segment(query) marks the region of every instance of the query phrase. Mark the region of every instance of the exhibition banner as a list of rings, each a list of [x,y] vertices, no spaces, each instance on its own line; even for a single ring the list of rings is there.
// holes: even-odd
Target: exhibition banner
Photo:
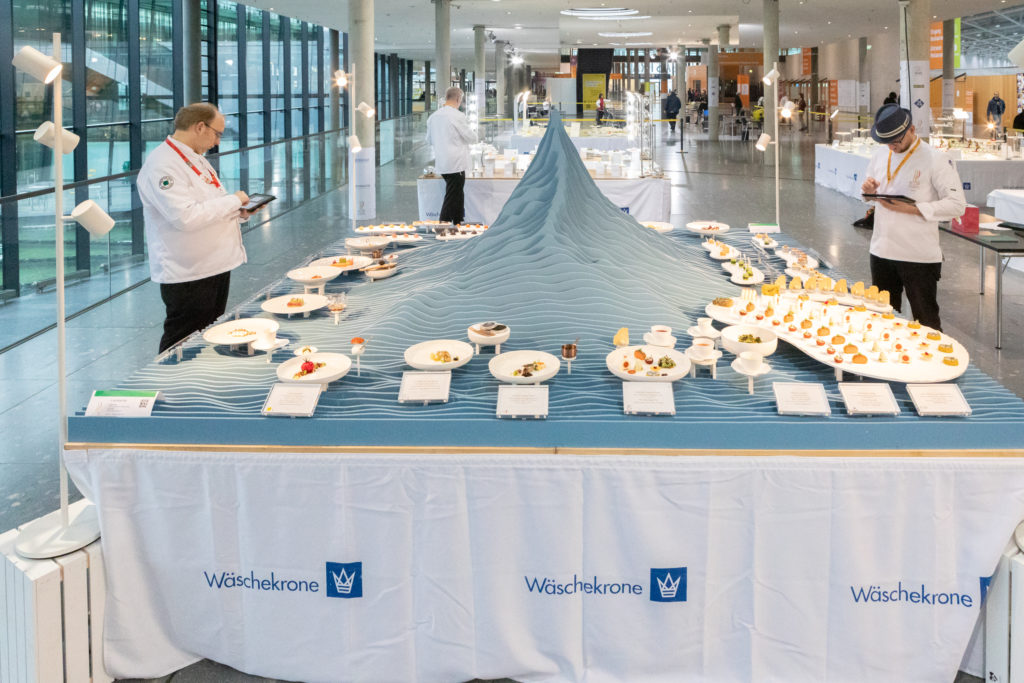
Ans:
[[[96,449],[67,452],[68,470],[99,512],[108,585],[104,648],[107,670],[117,677],[161,677],[204,656],[255,675],[306,681],[519,679],[581,681],[937,681],[953,679],[979,613],[984,587],[1011,532],[1024,514],[1024,472],[1014,458],[775,457],[456,454],[355,454]]]
[[[375,147],[363,147],[357,152],[349,151],[349,167],[350,171],[349,192],[349,216],[356,220],[364,220],[373,219],[376,214],[376,188]]]
[[[598,96],[604,94],[607,100],[606,83],[606,78],[605,74],[585,74],[581,75],[582,87],[583,107],[585,111],[596,111],[596,103]]]

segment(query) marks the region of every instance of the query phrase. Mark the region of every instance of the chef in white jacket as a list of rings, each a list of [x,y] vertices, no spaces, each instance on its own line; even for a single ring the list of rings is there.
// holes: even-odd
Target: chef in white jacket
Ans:
[[[239,225],[249,214],[240,208],[249,201],[246,192],[227,193],[214,169],[203,155],[218,143],[224,131],[225,118],[213,104],[198,103],[182,107],[174,117],[175,132],[149,154],[137,177],[137,187],[143,206],[151,279],[160,284],[161,296],[166,308],[166,318],[159,348],[162,352],[190,334],[207,326],[225,312],[231,271],[247,260]]]
[[[440,107],[428,118],[426,142],[432,146],[435,157],[435,170],[445,179],[445,194],[439,216],[439,220],[444,222],[449,221],[455,224],[463,224],[465,213],[464,187],[466,170],[470,167],[469,145],[478,141],[477,136],[469,126],[467,117],[459,110],[463,97],[463,91],[457,87],[451,87],[446,92],[445,104]]]
[[[878,110],[871,132],[873,138],[882,145],[875,152],[868,166],[862,192],[866,194],[902,195],[914,199],[914,204],[889,200],[877,201],[870,250],[870,262],[873,284],[890,292],[891,302],[897,312],[901,311],[902,297],[905,291],[914,319],[937,330],[941,329],[937,296],[937,284],[941,274],[942,253],[940,249],[938,223],[963,216],[966,206],[962,183],[953,163],[945,154],[933,148],[917,136],[910,112],[896,104],[887,104]]]

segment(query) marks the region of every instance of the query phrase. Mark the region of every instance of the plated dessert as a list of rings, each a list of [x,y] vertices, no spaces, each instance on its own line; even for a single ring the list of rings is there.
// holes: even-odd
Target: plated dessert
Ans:
[[[689,358],[684,353],[668,347],[649,345],[627,346],[618,348],[606,356],[606,367],[615,376],[628,381],[647,381],[672,382],[682,378],[689,372],[691,365]]]
[[[468,343],[456,340],[440,339],[420,343],[406,349],[404,354],[405,362],[414,368],[422,370],[450,370],[463,366],[471,360],[474,354],[473,347]]]

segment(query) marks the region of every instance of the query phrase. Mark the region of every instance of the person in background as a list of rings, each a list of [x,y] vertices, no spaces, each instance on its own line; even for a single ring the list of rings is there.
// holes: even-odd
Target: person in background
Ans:
[[[465,205],[464,195],[465,173],[470,163],[469,145],[478,141],[477,136],[469,126],[467,116],[459,110],[463,97],[463,91],[458,87],[450,87],[446,92],[444,105],[440,107],[428,118],[426,142],[433,147],[435,162],[435,170],[445,179],[445,194],[439,216],[439,221],[460,224],[464,221]]]
[[[807,102],[802,92],[797,104],[797,108],[799,113],[801,126],[799,131],[804,132],[808,131],[808,121]]]
[[[677,117],[681,108],[681,102],[675,90],[671,90],[668,95],[665,101],[665,116],[669,119],[670,131],[670,135],[674,135],[675,131]]]
[[[869,163],[862,189],[863,194],[904,195],[915,203],[877,199],[870,250],[870,265],[873,284],[890,293],[891,304],[898,313],[902,310],[902,298],[905,291],[914,318],[923,324],[941,331],[936,285],[941,275],[942,255],[939,238],[938,222],[951,220],[964,214],[966,203],[961,180],[951,160],[918,137],[909,110],[888,103],[878,110],[870,135],[880,144]]]
[[[892,91],[888,95],[883,101],[883,104],[894,104],[898,103],[898,97],[896,92]]]
[[[1005,102],[1000,97],[998,92],[995,92],[993,96],[988,103],[986,111],[986,115],[988,122],[994,124],[991,133],[991,138],[994,139],[1002,133],[1002,118],[1005,111]]]
[[[159,349],[161,353],[189,335],[208,326],[224,313],[228,296],[231,270],[247,261],[239,224],[251,215],[240,208],[248,202],[248,195],[242,190],[229,194],[204,154],[219,143],[225,127],[225,118],[212,103],[196,103],[181,108],[174,118],[174,132],[151,152],[139,172],[136,183],[142,205],[152,281],[159,283],[166,314]]]
[[[596,103],[596,125],[600,126],[606,114],[606,104],[603,93],[598,95]]]

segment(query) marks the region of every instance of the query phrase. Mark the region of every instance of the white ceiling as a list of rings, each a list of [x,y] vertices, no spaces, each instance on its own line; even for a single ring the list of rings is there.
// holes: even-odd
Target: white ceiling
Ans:
[[[498,39],[510,41],[535,68],[556,68],[560,49],[570,47],[612,47],[611,43],[650,43],[656,47],[678,44],[698,45],[704,37],[717,44],[716,26],[726,22],[731,26],[730,42],[733,46],[761,48],[762,0],[587,0],[451,0],[451,47],[453,68],[472,68],[474,46],[473,25],[489,27]],[[898,30],[898,0],[780,0],[780,47],[805,47]],[[375,50],[382,53],[397,53],[403,58],[420,60],[433,59],[434,5],[428,0],[375,0]],[[348,25],[348,0],[250,0],[247,4],[344,31]],[[931,0],[931,13],[940,20],[1022,5],[1021,0]],[[635,8],[651,19],[620,21],[593,21],[560,15],[561,9],[604,6]],[[598,32],[653,32],[651,37],[609,38],[596,36]],[[488,47],[488,68],[493,68],[493,49]]]

